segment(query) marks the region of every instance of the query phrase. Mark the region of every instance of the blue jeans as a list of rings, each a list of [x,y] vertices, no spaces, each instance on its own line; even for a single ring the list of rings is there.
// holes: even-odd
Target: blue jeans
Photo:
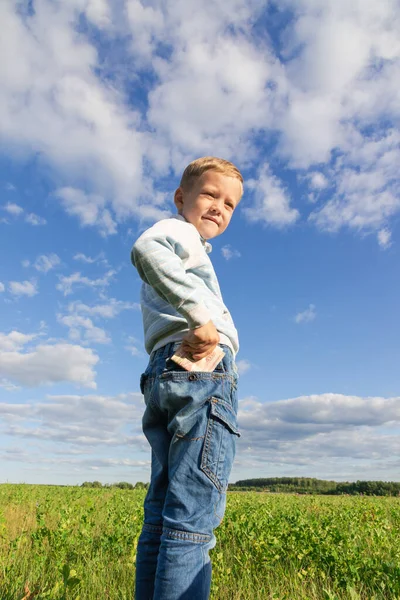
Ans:
[[[141,377],[141,390],[144,395],[146,407],[143,419],[143,431],[151,446],[152,452],[151,480],[144,504],[144,523],[138,544],[136,564],[136,600],[205,600],[209,598],[211,579],[211,565],[209,550],[215,546],[214,530],[221,522],[225,511],[227,486],[235,453],[236,440],[239,435],[237,427],[237,373],[231,349],[222,345],[225,356],[212,373],[200,372],[187,372],[170,359],[179,343],[171,343],[152,353],[148,367]]]

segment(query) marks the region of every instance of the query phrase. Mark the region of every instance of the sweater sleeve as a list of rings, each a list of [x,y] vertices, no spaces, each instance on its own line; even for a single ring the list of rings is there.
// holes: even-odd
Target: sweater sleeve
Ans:
[[[185,270],[182,259],[187,253],[183,246],[176,240],[161,234],[148,235],[146,231],[135,243],[131,252],[131,259],[142,280],[153,288],[161,298],[177,310],[187,322],[190,329],[194,329],[203,325],[211,320],[211,314],[205,305],[196,300],[196,286]]]

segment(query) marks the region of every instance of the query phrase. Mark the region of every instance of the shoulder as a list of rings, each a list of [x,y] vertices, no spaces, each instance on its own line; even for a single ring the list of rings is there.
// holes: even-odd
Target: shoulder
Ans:
[[[136,243],[140,241],[144,242],[151,240],[169,239],[171,242],[175,241],[185,246],[194,244],[197,245],[200,241],[199,235],[193,225],[178,217],[169,218],[160,220],[141,234]]]

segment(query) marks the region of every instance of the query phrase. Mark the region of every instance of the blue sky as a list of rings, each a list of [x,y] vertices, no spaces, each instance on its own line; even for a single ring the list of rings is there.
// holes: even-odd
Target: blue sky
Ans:
[[[400,52],[400,9],[394,0],[366,0],[350,3],[340,0],[218,1],[76,0],[64,4],[45,0],[23,3],[6,0],[0,7],[4,35],[1,40],[0,97],[0,481],[74,484],[96,479],[104,482],[149,480],[150,454],[141,430],[143,402],[137,382],[146,365],[139,300],[140,279],[129,261],[130,246],[145,227],[173,212],[172,196],[185,166],[196,157],[211,154],[234,160],[245,176],[245,195],[226,233],[213,241],[212,259],[240,336],[240,439],[232,480],[261,476],[309,476],[342,480],[371,479],[400,480],[399,276]]]

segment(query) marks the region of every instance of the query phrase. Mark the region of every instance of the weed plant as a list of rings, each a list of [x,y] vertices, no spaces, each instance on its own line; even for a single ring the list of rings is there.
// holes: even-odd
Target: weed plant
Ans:
[[[216,532],[218,544],[212,552],[213,568],[212,600],[369,600],[400,599],[400,500],[396,498],[303,496],[249,492],[229,492],[225,518]],[[144,490],[94,489],[70,487],[17,485],[0,485],[0,600],[132,600],[134,592],[134,564],[143,515]]]

